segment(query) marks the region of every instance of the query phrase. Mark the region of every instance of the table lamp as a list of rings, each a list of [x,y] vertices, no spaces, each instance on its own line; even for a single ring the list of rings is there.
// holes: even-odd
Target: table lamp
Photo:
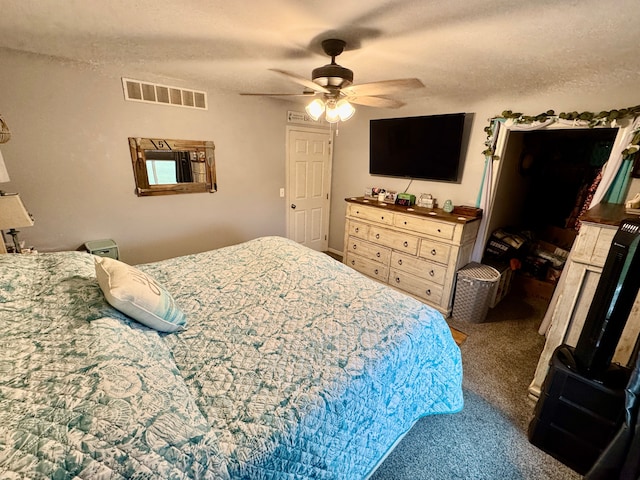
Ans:
[[[34,222],[32,218],[25,208],[18,194],[10,194],[0,191],[0,231],[8,229],[8,234],[12,236],[16,253],[22,252],[17,235],[20,232],[14,229],[28,226],[32,226]],[[5,183],[10,181],[10,179],[0,151],[0,183]],[[4,238],[0,243],[0,253],[7,253]]]
[[[9,235],[13,236],[13,241],[17,254],[22,252],[19,241],[17,237],[19,232],[16,228],[31,226],[35,223],[25,208],[18,194],[5,194],[0,196],[0,230],[9,230]],[[7,253],[4,241],[1,241],[0,253]]]

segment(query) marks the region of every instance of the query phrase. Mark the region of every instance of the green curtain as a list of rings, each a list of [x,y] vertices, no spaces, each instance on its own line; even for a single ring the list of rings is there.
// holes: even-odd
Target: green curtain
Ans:
[[[486,194],[485,190],[489,187],[486,184],[487,176],[487,172],[489,164],[492,160],[492,156],[485,156],[485,163],[481,183],[480,190],[479,190],[476,202],[476,208],[480,208],[482,203],[483,193]]]
[[[630,178],[630,174],[633,167],[633,161],[628,157],[623,160],[623,161],[614,180],[608,190],[604,198],[605,203],[617,204],[621,204],[625,203]]]

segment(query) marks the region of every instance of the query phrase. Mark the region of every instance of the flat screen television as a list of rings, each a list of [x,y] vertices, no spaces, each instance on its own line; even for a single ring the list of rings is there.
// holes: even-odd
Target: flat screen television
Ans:
[[[455,113],[438,115],[370,120],[370,174],[375,175],[421,179],[434,181],[455,182],[459,180],[465,113]]]

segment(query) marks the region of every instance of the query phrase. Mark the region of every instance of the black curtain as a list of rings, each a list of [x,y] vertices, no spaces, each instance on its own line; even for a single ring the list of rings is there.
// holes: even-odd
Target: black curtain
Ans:
[[[192,176],[190,160],[189,152],[175,152],[176,174],[176,178],[178,183],[187,183],[192,182]]]
[[[638,415],[640,395],[640,357],[637,356],[635,366],[625,391],[625,421],[617,434],[587,474],[584,480],[636,480],[640,478],[640,425],[638,425]]]

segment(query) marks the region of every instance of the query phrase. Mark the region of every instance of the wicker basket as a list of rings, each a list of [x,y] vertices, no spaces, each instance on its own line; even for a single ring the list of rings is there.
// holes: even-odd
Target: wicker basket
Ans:
[[[491,266],[473,262],[458,270],[452,314],[452,317],[457,320],[478,323],[484,322],[493,297],[494,289],[498,286],[498,282],[500,278],[500,272]]]
[[[11,137],[11,134],[6,123],[4,121],[0,115],[0,144],[3,144],[8,142]]]

